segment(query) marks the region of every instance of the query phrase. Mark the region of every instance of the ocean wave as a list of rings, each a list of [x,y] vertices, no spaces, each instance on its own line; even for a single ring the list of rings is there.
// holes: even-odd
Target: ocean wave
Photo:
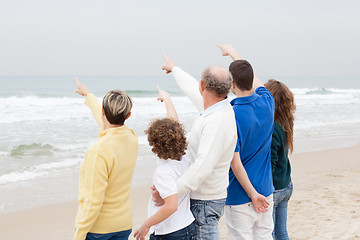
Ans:
[[[83,98],[77,97],[71,98],[73,97],[43,97],[31,95],[27,96],[24,96],[20,97],[16,96],[4,97],[0,98],[0,103],[1,105],[14,106],[26,106],[30,105],[35,106],[47,106],[57,104],[71,104],[75,103],[82,104],[84,100]]]
[[[61,123],[74,120],[79,121],[86,121],[93,118],[90,111],[84,104],[84,98],[79,97],[77,98],[44,98],[33,96],[28,96],[26,97],[18,97],[0,98],[0,112],[4,113],[0,119],[0,123],[31,123],[43,121],[53,122],[57,122]],[[147,115],[156,114],[160,112],[165,112],[164,104],[156,100],[156,97],[133,97],[133,111],[132,109],[133,116],[146,114]],[[183,96],[173,96],[173,101],[178,111],[184,113],[194,110],[190,101],[190,100]],[[100,102],[103,99],[98,98]]]
[[[351,95],[354,96],[358,96],[360,93],[360,89],[346,89],[328,88],[291,88],[290,90],[292,91],[294,95],[322,95],[341,94],[345,94],[349,96]]]
[[[358,126],[360,123],[360,119],[339,119],[330,121],[326,121],[326,116],[325,119],[317,120],[304,120],[298,121],[300,120],[295,120],[294,125],[294,130],[299,131],[304,131],[302,132],[310,131],[316,129],[333,130],[337,128],[339,128],[339,126],[344,127],[351,127]]]
[[[12,183],[16,182],[29,180],[48,175],[60,170],[67,168],[73,167],[79,165],[82,159],[81,158],[77,158],[75,159],[70,159],[58,162],[44,163],[40,164],[36,166],[33,166],[28,169],[21,171],[16,171],[5,174],[1,176],[0,177],[0,185],[3,184]]]
[[[32,143],[34,144],[23,145],[19,145],[15,147],[10,151],[10,155],[14,157],[29,156],[49,156],[53,155],[55,151],[59,151],[59,149],[57,149],[51,145],[49,144],[42,144]]]
[[[140,97],[138,98],[153,96],[153,97],[158,96],[158,92],[155,87],[154,90],[128,90],[126,91],[130,96],[135,97]],[[184,95],[180,90],[178,91],[166,91],[172,96],[179,96]]]
[[[5,184],[12,183],[22,181],[34,179],[41,176],[46,175],[46,173],[44,172],[22,171],[24,172],[13,172],[0,176],[0,186],[1,184]]]
[[[11,154],[10,153],[6,151],[0,151],[0,156],[3,156]]]
[[[0,97],[0,105],[13,105],[18,106],[22,105],[45,106],[60,104],[60,105],[75,104],[82,104],[85,98],[76,95],[73,97],[65,96],[37,95],[33,95],[19,96],[13,95],[15,96]],[[360,89],[350,89],[328,88],[291,88],[290,90],[296,95],[318,95],[341,94],[351,94],[357,96],[360,94]],[[154,99],[158,96],[158,92],[155,90],[128,90],[129,95],[135,100],[137,99],[141,102],[146,101],[149,99]],[[187,97],[178,92],[174,92],[168,91],[174,99],[183,99]],[[102,96],[97,96],[100,101],[102,101]],[[232,95],[230,93],[230,98]]]
[[[318,88],[320,89],[311,90],[305,93],[308,95],[323,95],[335,93],[331,91],[326,89],[327,88]]]
[[[87,149],[91,144],[87,142],[75,143],[71,142],[73,143],[69,144],[57,143],[58,144],[43,143],[21,144],[13,147],[8,151],[0,151],[0,155],[9,155],[13,157],[32,156],[48,156],[62,152],[73,152],[79,150],[83,151]]]

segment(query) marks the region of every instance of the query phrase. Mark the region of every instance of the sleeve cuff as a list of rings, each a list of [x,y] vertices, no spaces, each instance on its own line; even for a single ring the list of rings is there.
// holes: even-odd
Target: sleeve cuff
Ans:
[[[97,100],[94,94],[90,93],[86,96],[85,102],[84,100],[84,104],[88,106],[89,108],[92,104],[93,102],[94,104],[94,100],[97,101]]]

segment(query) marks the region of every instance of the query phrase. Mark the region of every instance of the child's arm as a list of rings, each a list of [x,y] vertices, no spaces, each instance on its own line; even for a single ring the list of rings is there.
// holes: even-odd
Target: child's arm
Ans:
[[[164,204],[159,210],[159,211],[146,220],[140,228],[134,233],[134,237],[138,240],[144,240],[146,235],[148,232],[151,226],[155,225],[165,220],[166,219],[175,212],[177,211],[178,205],[178,201],[177,194],[172,194],[174,195],[169,196],[164,199]]]
[[[167,119],[168,118],[172,119],[178,122],[178,116],[175,108],[173,104],[170,95],[165,91],[163,89],[162,91],[158,85],[157,88],[159,93],[159,97],[156,99],[158,100],[165,103],[167,115]]]
[[[75,80],[77,84],[77,90],[76,88],[75,92],[82,96],[86,96],[85,104],[89,107],[91,111],[101,130],[104,130],[102,119],[101,117],[102,113],[101,104],[98,100],[90,91],[85,85],[80,83],[77,77]]]

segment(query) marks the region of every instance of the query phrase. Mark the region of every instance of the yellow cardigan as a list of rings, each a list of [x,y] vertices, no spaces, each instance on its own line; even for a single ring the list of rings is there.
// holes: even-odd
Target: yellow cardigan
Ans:
[[[76,231],[74,236],[74,240],[84,240],[88,232],[97,233],[102,234],[127,230],[132,228],[132,204],[130,194],[130,188],[138,150],[138,140],[136,134],[129,128],[125,125],[115,128],[111,128],[104,131],[101,116],[101,104],[93,94],[89,94],[84,102],[91,110],[100,127],[100,133],[99,138],[95,144],[90,148],[80,166],[79,189],[79,206],[76,221]]]

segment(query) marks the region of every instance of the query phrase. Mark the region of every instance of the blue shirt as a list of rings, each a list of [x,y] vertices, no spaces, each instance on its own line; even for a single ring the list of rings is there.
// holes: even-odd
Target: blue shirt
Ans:
[[[258,192],[266,197],[272,194],[274,190],[272,178],[271,159],[271,142],[274,123],[274,99],[270,92],[264,87],[260,87],[250,96],[236,98],[231,101],[235,114],[238,138],[237,144],[235,152],[239,152],[242,163],[253,186]],[[251,200],[243,189],[230,168],[229,175],[229,182],[226,205],[238,205],[251,202]]]

